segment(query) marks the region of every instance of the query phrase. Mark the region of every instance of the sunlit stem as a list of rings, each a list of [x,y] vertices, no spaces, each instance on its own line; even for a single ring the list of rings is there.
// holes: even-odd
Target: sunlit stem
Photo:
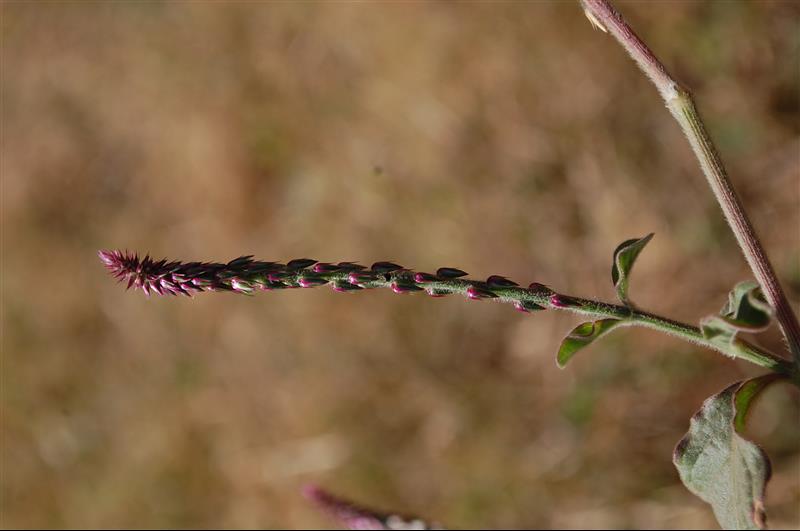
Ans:
[[[618,12],[605,0],[581,0],[582,5],[592,24],[611,34],[625,49],[641,69],[652,81],[687,138],[700,164],[702,170],[747,261],[767,300],[775,311],[776,318],[793,355],[796,366],[800,369],[800,324],[781,286],[759,239],[729,178],[719,155],[705,127],[689,91],[675,80],[647,46],[635,33]]]

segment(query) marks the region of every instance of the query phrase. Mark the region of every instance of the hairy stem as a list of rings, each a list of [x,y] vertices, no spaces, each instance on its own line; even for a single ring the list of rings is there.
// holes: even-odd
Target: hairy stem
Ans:
[[[732,231],[769,304],[774,308],[777,320],[795,360],[795,364],[800,368],[800,324],[780,284],[763,247],[728,176],[720,157],[695,105],[689,90],[679,84],[668,72],[664,66],[607,0],[581,0],[582,6],[592,23],[611,34],[626,50],[640,68],[652,81],[687,138]]]
[[[752,363],[779,373],[797,377],[797,372],[791,363],[770,352],[738,339],[730,344],[722,344],[705,338],[700,330],[696,327],[633,308],[558,293],[540,283],[534,283],[525,288],[504,277],[493,275],[482,281],[466,279],[467,273],[454,268],[439,268],[435,274],[416,272],[390,262],[377,262],[370,268],[351,262],[321,263],[308,259],[298,259],[285,263],[255,261],[247,255],[225,263],[157,261],[118,251],[100,251],[99,256],[111,273],[130,287],[139,288],[146,293],[165,295],[190,295],[204,291],[229,291],[246,294],[282,289],[305,288],[329,285],[336,291],[351,292],[377,288],[387,288],[399,294],[423,292],[435,297],[457,294],[475,300],[489,299],[513,305],[518,311],[529,312],[550,309],[563,310],[592,317],[619,319],[626,325],[650,328]]]

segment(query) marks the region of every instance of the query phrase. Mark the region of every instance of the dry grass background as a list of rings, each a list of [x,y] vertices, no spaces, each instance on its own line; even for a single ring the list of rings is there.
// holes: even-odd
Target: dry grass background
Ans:
[[[166,300],[125,292],[106,275],[94,252],[100,248],[126,248],[179,259],[227,260],[246,253],[263,259],[392,260],[422,270],[454,265],[478,276],[501,273],[520,282],[540,281],[574,294],[611,299],[610,256],[618,241],[652,231],[657,235],[639,261],[633,283],[634,299],[647,308],[691,322],[719,308],[729,287],[750,275],[686,144],[654,90],[611,39],[591,29],[575,2],[414,3],[8,2],[2,3],[2,527],[303,527],[332,525],[299,496],[299,486],[312,481],[367,504],[434,517],[453,527],[715,527],[710,510],[681,487],[669,457],[703,398],[757,369],[650,332],[625,329],[580,355],[565,372],[555,368],[554,350],[576,319],[555,313],[526,316],[492,303],[373,292],[342,296],[323,288],[245,297],[225,294]],[[671,68],[692,88],[792,300],[800,299],[800,8],[792,2],[621,2],[620,8]],[[772,455],[775,472],[767,500],[774,528],[800,526],[800,395],[785,386],[771,389],[758,406],[751,433]],[[768,347],[781,348],[775,331],[759,340]]]

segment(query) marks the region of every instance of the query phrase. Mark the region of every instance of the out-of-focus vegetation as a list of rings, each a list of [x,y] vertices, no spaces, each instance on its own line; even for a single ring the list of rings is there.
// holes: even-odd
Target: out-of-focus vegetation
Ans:
[[[580,354],[565,372],[555,368],[557,344],[577,320],[559,313],[524,315],[497,304],[376,292],[342,295],[320,289],[246,296],[205,294],[193,300],[153,298],[125,292],[108,277],[94,252],[100,248],[127,248],[173,258],[225,260],[247,253],[262,259],[391,260],[422,270],[454,265],[476,276],[499,274],[585,296],[612,299],[611,252],[625,238],[657,233],[637,264],[631,294],[645,308],[692,322],[720,308],[731,286],[751,276],[685,141],[655,92],[613,40],[591,28],[576,2],[407,3],[3,2],[2,9],[2,527],[261,527],[330,525],[298,495],[309,480],[369,505],[413,512],[459,527],[715,527],[710,509],[681,486],[670,453],[704,398],[757,369],[644,330],[620,330]],[[647,2],[619,6],[677,76],[695,90],[698,102],[793,302],[800,298],[800,8],[792,2]],[[771,454],[775,472],[766,501],[773,528],[800,526],[800,398],[795,389],[778,385],[763,396],[749,434]],[[783,348],[775,331],[759,339],[767,348]]]

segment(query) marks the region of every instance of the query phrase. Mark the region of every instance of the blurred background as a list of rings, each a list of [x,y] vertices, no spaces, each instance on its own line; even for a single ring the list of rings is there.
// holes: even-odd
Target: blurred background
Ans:
[[[648,309],[691,322],[719,309],[732,285],[751,276],[685,141],[654,89],[610,37],[592,29],[576,2],[417,3],[3,2],[2,12],[2,527],[304,527],[336,525],[302,499],[300,488],[311,481],[369,506],[418,514],[453,527],[716,528],[710,509],[681,486],[670,455],[704,398],[759,369],[651,332],[632,328],[610,335],[560,371],[553,360],[560,339],[580,320],[562,313],[521,314],[504,305],[374,291],[344,296],[322,288],[243,296],[207,293],[192,299],[147,298],[115,284],[96,257],[96,250],[119,248],[184,260],[228,260],[247,253],[265,260],[392,261],[423,271],[451,265],[480,278],[499,273],[522,283],[540,281],[570,294],[613,300],[610,266],[613,248],[627,238],[657,233],[637,264],[632,286],[634,301]],[[620,2],[618,6],[680,80],[690,86],[792,301],[800,301],[800,6],[791,2]],[[770,389],[754,410],[748,433],[770,453],[775,470],[766,501],[773,528],[800,527],[800,392],[785,385]],[[783,349],[773,329],[756,340],[766,348]]]

